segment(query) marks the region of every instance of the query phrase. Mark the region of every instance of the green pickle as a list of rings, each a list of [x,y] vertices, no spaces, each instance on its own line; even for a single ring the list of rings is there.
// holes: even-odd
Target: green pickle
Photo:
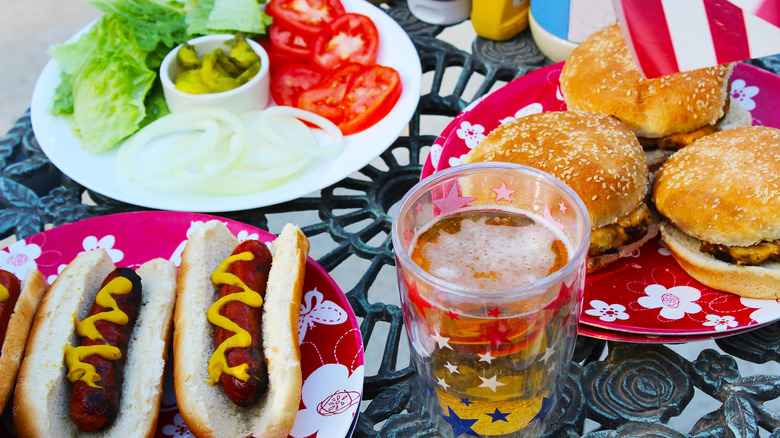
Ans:
[[[183,70],[176,77],[174,81],[176,89],[192,94],[200,94],[217,93],[232,90],[248,82],[259,72],[261,60],[241,34],[237,34],[234,38],[225,42],[231,49],[229,53],[224,53],[222,49],[217,49],[200,57],[191,45],[186,44],[177,52],[177,61]]]

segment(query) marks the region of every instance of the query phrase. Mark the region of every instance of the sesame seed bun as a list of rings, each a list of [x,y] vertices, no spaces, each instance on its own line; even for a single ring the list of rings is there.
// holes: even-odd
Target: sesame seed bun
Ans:
[[[756,126],[738,128],[709,135],[700,139],[673,155],[660,169],[653,186],[653,199],[660,213],[669,220],[661,226],[661,235],[678,263],[691,276],[707,286],[751,298],[780,298],[780,261],[770,259],[754,266],[737,264],[719,260],[713,255],[700,250],[702,242],[731,246],[747,247],[762,242],[780,240],[780,129]]]
[[[552,174],[571,187],[582,199],[588,210],[593,230],[614,223],[640,205],[646,196],[648,175],[645,154],[637,139],[623,123],[607,115],[576,111],[542,113],[526,116],[501,125],[489,133],[464,159],[464,163],[487,161],[503,161],[530,166]]]
[[[678,133],[687,133],[709,125],[715,125],[724,115],[724,107],[728,100],[728,83],[734,64],[727,64],[650,79],[645,79],[637,68],[618,24],[614,24],[590,36],[577,47],[566,61],[560,76],[561,90],[569,109],[595,112],[613,115],[625,123],[638,137],[659,138]]]
[[[708,135],[675,153],[661,168],[656,176],[653,188],[653,200],[658,211],[683,232],[696,238],[710,243],[734,246],[749,246],[766,240],[770,241],[780,239],[780,130],[768,127],[755,126],[736,128]]]

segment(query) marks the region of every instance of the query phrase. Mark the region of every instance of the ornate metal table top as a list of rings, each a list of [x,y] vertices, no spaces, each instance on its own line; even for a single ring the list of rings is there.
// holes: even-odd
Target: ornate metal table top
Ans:
[[[406,337],[394,282],[394,259],[389,236],[392,206],[419,180],[423,161],[438,132],[421,133],[422,121],[453,118],[470,103],[497,86],[551,63],[538,49],[527,31],[503,43],[476,38],[468,53],[439,38],[444,28],[419,22],[409,12],[404,1],[392,1],[381,6],[408,32],[419,54],[424,74],[431,76],[430,90],[425,90],[406,134],[398,138],[381,156],[355,174],[321,191],[280,205],[220,214],[269,231],[278,217],[291,217],[313,241],[317,261],[338,280],[340,275],[358,279],[355,284],[340,282],[359,320],[366,350],[366,376],[361,410],[354,433],[355,437],[393,436],[406,437],[436,436],[434,426],[423,406],[423,394],[412,381],[414,371],[404,353]],[[716,340],[717,348],[706,348],[694,359],[685,358],[667,346],[623,343],[580,337],[564,395],[547,437],[584,436],[595,438],[639,436],[678,437],[780,437],[780,409],[774,401],[780,397],[780,376],[742,376],[736,358],[758,364],[780,361],[780,322],[753,331]],[[0,237],[25,238],[50,227],[102,215],[143,209],[110,199],[84,188],[57,170],[41,151],[33,134],[28,110],[0,142]],[[669,424],[684,417],[695,393],[706,394],[714,408],[698,420],[689,418],[685,430],[676,430]],[[748,61],[754,65],[780,74],[780,56]],[[444,75],[457,73],[454,90],[444,89]]]

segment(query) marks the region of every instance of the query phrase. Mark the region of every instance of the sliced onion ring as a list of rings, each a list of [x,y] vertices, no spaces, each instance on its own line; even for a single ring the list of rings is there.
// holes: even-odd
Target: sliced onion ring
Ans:
[[[226,110],[218,108],[197,108],[169,114],[144,127],[120,147],[117,156],[120,168],[127,176],[151,188],[178,189],[186,189],[191,186],[206,182],[230,171],[239,164],[246,150],[246,136],[243,125],[238,117]],[[152,166],[139,166],[138,159],[141,151],[153,141],[162,137],[194,130],[201,126],[212,126],[207,122],[216,120],[226,123],[233,131],[228,148],[229,154],[222,152],[219,156],[225,158],[220,162],[210,161],[208,168],[193,171],[193,159],[186,158],[191,150],[181,151],[184,158],[165,157],[166,160],[182,159],[176,166],[170,168],[167,176],[151,172]],[[209,142],[200,143],[193,158],[203,157],[208,151],[218,147],[219,141]],[[217,139],[222,136],[216,134]]]
[[[275,106],[262,111],[260,119],[269,140],[281,146],[294,148],[305,154],[316,156],[327,156],[334,155],[340,151],[343,141],[343,135],[338,127],[329,120],[314,113],[296,108],[284,106]],[[330,144],[312,147],[307,145],[289,144],[285,134],[285,128],[298,124],[305,126],[301,120],[312,124],[322,129],[332,140]]]
[[[226,195],[245,194],[266,190],[284,182],[306,167],[315,156],[325,156],[337,154],[343,146],[343,137],[338,127],[326,119],[306,111],[285,107],[275,107],[259,112],[246,113],[239,116],[219,108],[199,108],[172,113],[143,128],[121,146],[117,155],[119,169],[127,177],[154,189]],[[172,135],[185,136],[169,146],[162,142],[159,151],[148,149],[157,140]],[[330,138],[322,146],[318,140],[323,135],[315,135],[301,119],[321,128]]]

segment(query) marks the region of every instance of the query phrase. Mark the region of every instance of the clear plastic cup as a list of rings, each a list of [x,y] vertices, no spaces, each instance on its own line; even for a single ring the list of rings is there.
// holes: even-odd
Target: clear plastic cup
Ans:
[[[588,211],[576,193],[557,178],[528,166],[491,162],[456,166],[430,176],[411,189],[401,201],[391,230],[405,321],[421,389],[427,393],[428,407],[443,437],[480,436],[532,437],[541,435],[559,397],[571,362],[585,277],[590,231]]]

